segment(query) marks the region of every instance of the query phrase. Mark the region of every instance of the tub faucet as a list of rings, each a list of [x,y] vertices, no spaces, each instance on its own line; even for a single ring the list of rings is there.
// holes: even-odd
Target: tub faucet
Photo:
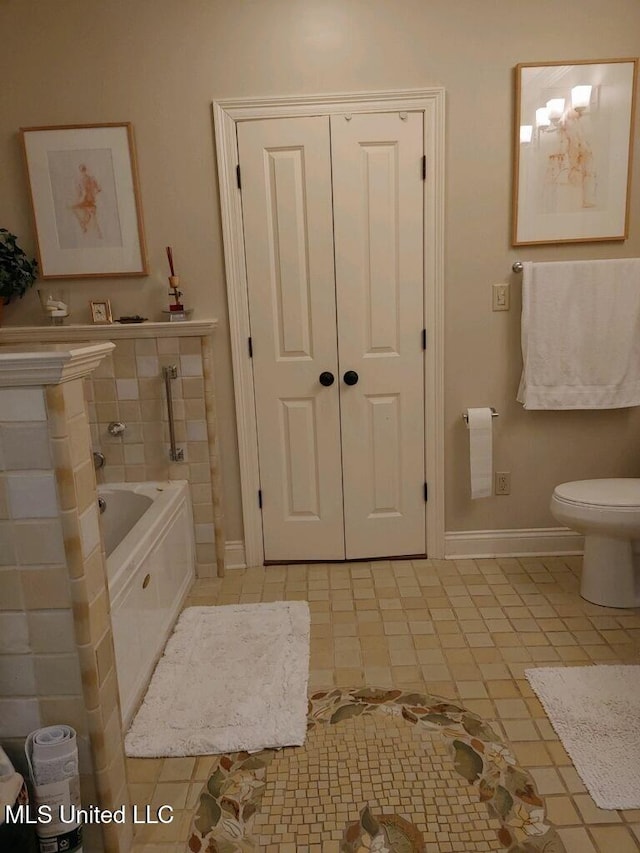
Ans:
[[[99,451],[93,451],[93,457],[94,467],[96,470],[100,469],[104,466],[105,462],[105,457],[103,453]]]
[[[98,505],[100,514],[102,514],[105,512],[107,505],[106,501],[103,497],[98,497]]]

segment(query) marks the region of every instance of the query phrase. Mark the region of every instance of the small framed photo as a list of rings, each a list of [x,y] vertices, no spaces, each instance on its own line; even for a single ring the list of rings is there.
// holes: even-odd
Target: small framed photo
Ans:
[[[101,301],[91,301],[90,305],[92,321],[95,324],[109,324],[113,322],[111,306],[109,300],[103,300]]]
[[[21,133],[35,222],[40,272],[43,279],[107,276],[142,276],[148,273],[132,125],[128,123],[38,127],[21,128]]]

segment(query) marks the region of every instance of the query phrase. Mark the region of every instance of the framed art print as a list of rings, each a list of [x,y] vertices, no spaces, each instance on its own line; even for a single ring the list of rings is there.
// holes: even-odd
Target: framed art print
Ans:
[[[148,273],[139,193],[132,126],[128,123],[22,128],[21,133],[35,221],[41,277],[45,279],[103,276],[142,276]]]
[[[553,62],[544,64],[525,63],[516,66],[516,98],[514,144],[513,245],[622,240],[627,238],[637,59],[612,59]]]

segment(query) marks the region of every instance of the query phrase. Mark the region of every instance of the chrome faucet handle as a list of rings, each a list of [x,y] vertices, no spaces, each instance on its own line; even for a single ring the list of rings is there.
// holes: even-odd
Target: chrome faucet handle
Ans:
[[[114,436],[118,436],[124,433],[126,426],[123,422],[112,422],[108,424],[107,429],[110,435]]]
[[[103,453],[99,451],[93,451],[93,457],[94,467],[96,470],[100,469],[104,466],[105,462],[105,457]]]

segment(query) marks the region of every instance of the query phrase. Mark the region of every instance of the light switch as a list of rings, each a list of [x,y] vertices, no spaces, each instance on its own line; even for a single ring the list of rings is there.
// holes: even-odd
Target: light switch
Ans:
[[[507,311],[510,307],[510,285],[507,283],[497,283],[492,285],[492,311]]]

